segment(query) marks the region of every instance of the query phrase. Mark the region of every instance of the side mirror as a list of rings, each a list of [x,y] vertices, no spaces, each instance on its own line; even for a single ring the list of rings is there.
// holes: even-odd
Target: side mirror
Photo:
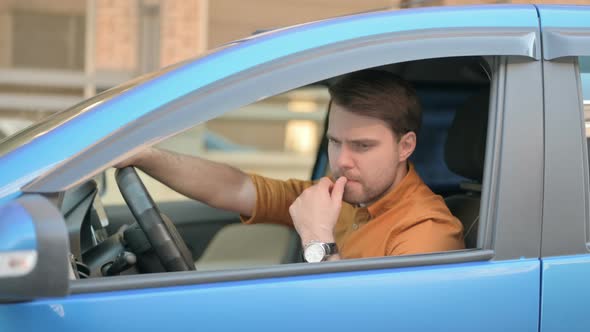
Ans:
[[[69,244],[65,222],[59,210],[47,199],[39,195],[25,195],[0,206],[0,302],[23,301],[43,297],[67,296],[69,284]]]

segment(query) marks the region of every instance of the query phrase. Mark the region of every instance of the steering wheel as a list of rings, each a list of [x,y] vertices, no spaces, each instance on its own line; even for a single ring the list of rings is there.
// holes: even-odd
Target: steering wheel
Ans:
[[[125,167],[116,171],[115,176],[117,184],[124,199],[147,238],[163,266],[166,271],[183,271],[196,270],[191,254],[184,241],[171,221],[163,217],[136,171],[133,167]]]

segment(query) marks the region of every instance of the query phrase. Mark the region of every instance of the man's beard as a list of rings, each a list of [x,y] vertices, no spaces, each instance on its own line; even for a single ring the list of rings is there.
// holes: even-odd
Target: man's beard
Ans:
[[[343,201],[353,205],[360,204],[367,202],[371,197],[367,194],[370,190],[365,185],[358,176],[356,176],[339,172],[334,172],[334,181],[335,181],[342,176],[347,177],[347,183],[344,188]],[[356,190],[352,191],[350,186],[354,184],[348,182],[348,181],[354,181],[355,188]]]
[[[386,192],[390,186],[386,185],[382,189],[377,187],[368,185],[357,176],[343,174],[339,172],[334,172],[334,182],[341,176],[343,176],[350,180],[354,181],[354,183],[347,182],[344,189],[343,200],[348,203],[353,205],[364,204],[368,204],[372,203],[382,197]],[[354,191],[348,186],[355,185]]]

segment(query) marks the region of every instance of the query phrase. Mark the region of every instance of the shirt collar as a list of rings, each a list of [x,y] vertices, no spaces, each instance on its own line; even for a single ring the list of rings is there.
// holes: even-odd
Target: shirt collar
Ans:
[[[419,176],[415,170],[413,163],[408,163],[409,167],[408,171],[400,183],[378,200],[367,207],[368,211],[372,218],[375,218],[389,210],[390,210],[392,206],[405,196],[421,181]]]

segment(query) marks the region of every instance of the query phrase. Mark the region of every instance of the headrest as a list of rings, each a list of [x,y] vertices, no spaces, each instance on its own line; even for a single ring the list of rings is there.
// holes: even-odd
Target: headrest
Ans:
[[[456,111],[454,119],[448,132],[447,140],[445,146],[445,161],[449,169],[456,174],[481,183],[483,176],[483,172],[487,131],[489,100],[489,88],[485,88],[468,98],[464,104]]]

